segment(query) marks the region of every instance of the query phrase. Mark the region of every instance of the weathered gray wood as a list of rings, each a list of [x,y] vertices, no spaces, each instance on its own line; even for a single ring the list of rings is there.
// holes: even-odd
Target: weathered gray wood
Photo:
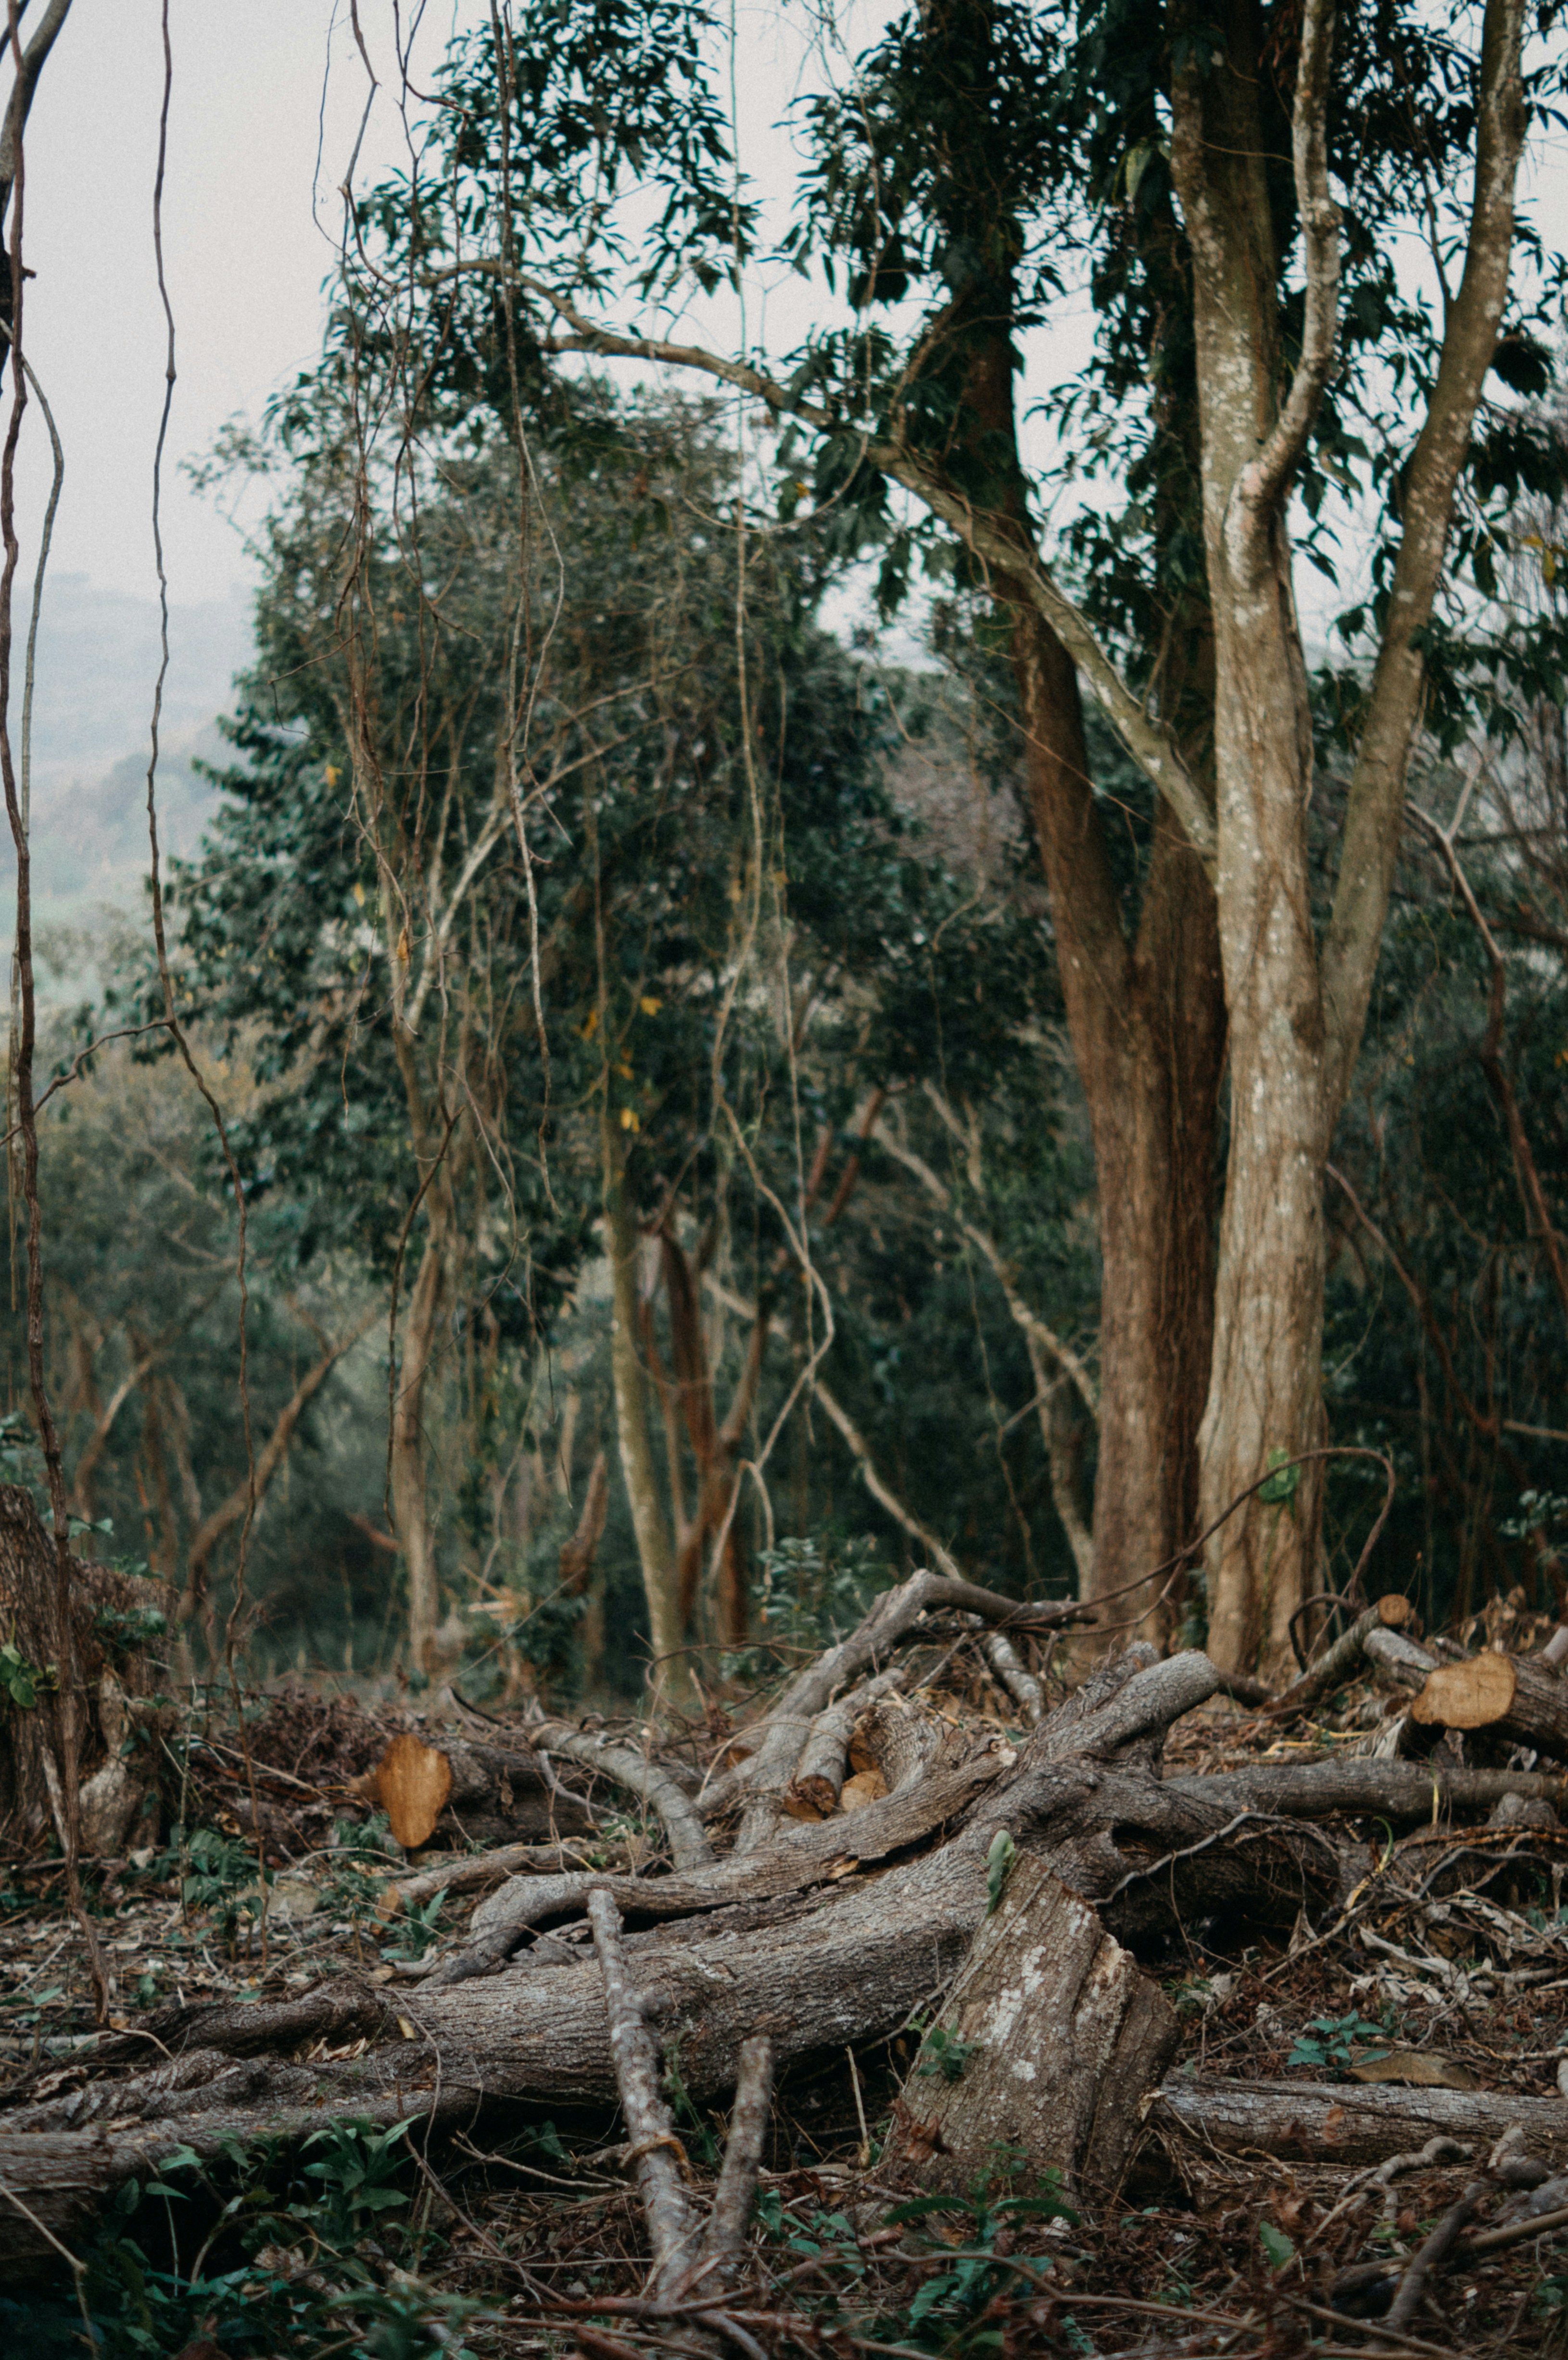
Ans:
[[[1424,1649],[1394,1630],[1378,1628],[1368,1631],[1362,1641],[1363,1652],[1387,1686],[1411,1691],[1421,1688],[1438,1660]]]
[[[845,1778],[847,1751],[857,1721],[870,1705],[909,1678],[909,1667],[899,1667],[857,1686],[828,1706],[812,1721],[787,1791],[787,1800],[801,1804],[826,1818],[836,1807]]]
[[[1397,1760],[1344,1759],[1309,1765],[1263,1764],[1243,1770],[1203,1776],[1177,1776],[1163,1783],[1171,1797],[1274,1812],[1308,1821],[1341,1814],[1377,1813],[1398,1819],[1431,1819],[1435,1796],[1440,1810],[1486,1812],[1507,1794],[1542,1798],[1559,1807],[1568,1802],[1568,1778],[1539,1773],[1453,1770]]]
[[[672,1862],[677,1869],[691,1868],[713,1857],[697,1810],[669,1772],[624,1739],[583,1731],[566,1721],[544,1721],[528,1731],[534,1750],[561,1755],[598,1771],[637,1797],[660,1818],[670,1845]]]
[[[682,1874],[654,1878],[613,1877],[593,1870],[511,1878],[475,1907],[466,1949],[438,1962],[425,1986],[433,1990],[492,1972],[512,1953],[530,1928],[584,1907],[590,1889],[604,1885],[623,1911],[677,1919],[735,1904],[804,1892],[832,1875],[840,1863],[875,1861],[912,1846],[963,1813],[981,1791],[997,1778],[1004,1765],[998,1754],[988,1753],[849,1816],[818,1823],[790,1822],[779,1830],[766,1852],[735,1855]]]
[[[942,1607],[977,1613],[989,1623],[1059,1629],[1093,1617],[1094,1609],[1060,1601],[1021,1602],[924,1568],[877,1598],[855,1631],[797,1675],[762,1721],[748,1732],[756,1750],[698,1798],[703,1817],[719,1816],[752,1789],[781,1795],[816,1717],[845,1685],[889,1654],[929,1611]]]
[[[903,2093],[899,2152],[925,2151],[920,2177],[936,2187],[962,2187],[987,2164],[998,2145],[1024,2149],[1035,2169],[1058,2169],[1068,2187],[1097,2202],[1115,2191],[1141,2125],[1141,2102],[1169,2065],[1179,2041],[1176,2017],[1165,1997],[1107,1932],[1092,1907],[1036,1863],[1017,1863],[996,1911],[982,1920],[966,1961],[932,2028],[968,2049],[960,2076],[949,2081],[941,2070],[941,2047],[928,2032]]]
[[[1503,2133],[1518,2123],[1523,2129],[1525,2151],[1554,2166],[1568,2162],[1568,2107],[1561,2100],[1429,2088],[1318,2084],[1280,2080],[1242,2083],[1180,2073],[1164,2081],[1149,2115],[1150,2126],[1185,2131],[1208,2148],[1245,2158],[1264,2155],[1281,2162],[1373,2164],[1442,2134],[1465,2145],[1482,2162]]]
[[[609,1892],[601,1884],[589,1894],[587,1907],[603,1980],[611,2057],[653,2251],[654,2269],[649,2291],[658,2300],[670,2298],[685,2279],[696,2257],[701,2223],[682,2181],[672,2115],[659,2088],[659,2058],[626,1960],[619,1916]]]

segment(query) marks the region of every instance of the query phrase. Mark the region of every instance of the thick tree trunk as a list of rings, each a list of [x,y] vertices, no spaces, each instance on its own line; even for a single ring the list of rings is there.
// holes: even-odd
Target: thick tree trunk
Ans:
[[[1212,892],[1198,860],[1161,808],[1135,945],[1128,945],[1088,772],[1079,687],[1071,660],[1039,616],[1018,609],[1013,650],[1024,715],[1030,802],[1049,885],[1068,1019],[1094,1142],[1101,1252],[1101,1398],[1094,1523],[1094,1595],[1116,1591],[1169,1558],[1197,1526],[1198,1430],[1210,1362],[1216,1118],[1225,1030]],[[1118,1601],[1112,1619],[1164,1636],[1175,1619],[1155,1588]]]
[[[1506,299],[1521,135],[1519,0],[1487,0],[1479,63],[1475,190],[1464,282],[1446,308],[1443,354],[1420,440],[1400,481],[1400,544],[1348,808],[1335,901],[1320,967],[1311,903],[1305,819],[1313,783],[1310,697],[1294,605],[1285,506],[1334,366],[1339,294],[1339,214],[1329,187],[1327,124],[1334,25],[1332,0],[1306,0],[1300,25],[1292,111],[1295,220],[1305,281],[1298,355],[1288,375],[1280,346],[1281,286],[1257,15],[1236,5],[1218,19],[1227,56],[1209,65],[1188,57],[1173,77],[1171,161],[1190,248],[1202,438],[1205,562],[1215,634],[1216,891],[1230,1031],[1231,1131],[1216,1291],[1214,1361],[1202,1435],[1203,1513],[1212,1522],[1279,1456],[1309,1450],[1323,1436],[1320,1365],[1324,1272],[1322,1180],[1333,1128],[1349,1085],[1377,958],[1402,819],[1404,770],[1422,695],[1420,638],[1432,611],[1458,479]],[[1290,1501],[1252,1500],[1216,1534],[1208,1558],[1210,1644],[1227,1670],[1284,1670],[1291,1614],[1312,1586],[1321,1510],[1321,1465],[1302,1471]]]
[[[1229,1028],[1230,1136],[1216,1285],[1213,1361],[1201,1438],[1203,1520],[1208,1524],[1267,1468],[1271,1452],[1290,1458],[1321,1441],[1320,1353],[1324,1278],[1322,1184],[1327,1144],[1323,1019],[1310,902],[1305,823],[1312,761],[1307,678],[1293,602],[1289,542],[1267,502],[1248,503],[1237,489],[1277,423],[1279,271],[1258,93],[1256,28],[1245,9],[1228,16],[1232,71],[1181,71],[1175,85],[1171,162],[1191,245],[1203,456],[1203,521],[1215,650],[1214,751],[1219,929]],[[1290,1618],[1307,1593],[1316,1544],[1321,1475],[1302,1469],[1290,1502],[1251,1501],[1215,1535],[1207,1561],[1210,1646],[1225,1670],[1285,1670]]]

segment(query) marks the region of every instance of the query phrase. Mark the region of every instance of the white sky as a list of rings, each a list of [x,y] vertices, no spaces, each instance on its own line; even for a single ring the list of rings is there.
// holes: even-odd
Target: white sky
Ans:
[[[341,202],[336,193],[357,136],[367,82],[350,32],[347,0],[170,0],[175,68],[164,224],[179,370],[162,508],[171,596],[179,605],[229,595],[250,581],[240,535],[180,474],[180,460],[205,451],[226,417],[258,413],[267,396],[314,357]],[[56,412],[67,451],[67,482],[51,563],[105,590],[147,595],[153,587],[148,480],[163,383],[163,329],[152,268],[151,203],[162,71],[158,0],[76,0],[33,106],[27,144],[27,352]],[[736,99],[746,163],[764,187],[784,192],[791,178],[789,143],[777,124],[792,93],[823,69],[801,52],[806,14],[759,5],[740,13]],[[451,30],[488,14],[483,0],[358,0],[361,22],[383,82],[355,175],[362,186],[380,177],[402,148],[391,40],[395,22],[419,21],[413,80],[423,86]],[[810,325],[813,298],[799,279],[750,290],[750,337],[789,345]],[[1030,393],[1080,363],[1086,323],[1081,310],[1029,354]],[[24,440],[22,531],[35,534],[46,477],[44,436],[35,417]],[[1533,158],[1549,237],[1568,232],[1561,146]],[[844,52],[859,49],[886,13],[885,0],[855,0],[841,17]],[[728,344],[735,323],[721,312],[689,323]]]

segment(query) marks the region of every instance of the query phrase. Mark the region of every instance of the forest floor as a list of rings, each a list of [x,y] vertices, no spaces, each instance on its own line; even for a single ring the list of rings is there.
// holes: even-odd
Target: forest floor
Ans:
[[[779,2072],[748,2236],[744,2285],[715,2328],[650,2315],[648,2235],[624,2123],[608,2103],[509,2103],[438,2131],[337,2118],[302,2146],[251,2139],[219,2154],[180,2153],[106,2200],[93,2244],[0,2296],[0,2323],[25,2330],[28,2353],[95,2349],[110,2360],[244,2360],[250,2355],[558,2354],[618,2360],[653,2352],[786,2354],[1192,2355],[1557,2354],[1568,2350],[1568,2211],[1553,2180],[1540,2230],[1518,2224],[1530,2174],[1508,2179],[1506,2136],[1489,2155],[1449,2139],[1381,2161],[1334,2160],[1334,2114],[1310,2154],[1221,2151],[1154,2094],[1116,2198],[1088,2205],[1018,2149],[1000,2153],[960,2191],[932,2196],[883,2149],[934,2069],[918,2016],[874,2043],[793,2060]],[[1400,1835],[1384,1820],[1345,1821],[1334,1833],[1358,1872],[1328,1923],[1175,1940],[1144,1963],[1177,2012],[1181,2047],[1165,2081],[1219,2074],[1232,2083],[1399,2087],[1417,2111],[1427,2090],[1568,2104],[1567,1830],[1556,1824],[1461,1828],[1437,1808],[1428,1827]],[[182,1825],[166,1845],[89,1869],[86,1890],[111,1978],[110,2028],[125,2032],[171,2004],[274,2005],[335,1981],[396,1994],[463,1945],[475,1896],[447,1894],[387,1912],[409,1867],[366,1783],[392,1732],[415,1727],[434,1743],[441,1721],[295,1686],[249,1701],[244,1733],[215,1702],[181,1751]],[[0,1868],[0,2107],[25,2084],[30,2103],[85,2085],[96,2045],[93,1985],[59,1862],[14,1859]],[[1353,1686],[1327,1721],[1290,1731],[1217,1699],[1169,1731],[1166,1777],[1348,1754],[1377,1709]],[[690,2189],[711,2189],[725,2143],[725,2111],[691,2102],[667,2056],[665,2089]],[[956,1724],[1022,1744],[1005,1699],[976,1671],[921,1701]],[[657,1865],[659,1826],[624,1812],[572,1849],[586,1867]],[[1413,2316],[1393,2334],[1366,2315],[1443,2236]],[[310,2050],[324,2070],[356,2055],[349,2039]]]

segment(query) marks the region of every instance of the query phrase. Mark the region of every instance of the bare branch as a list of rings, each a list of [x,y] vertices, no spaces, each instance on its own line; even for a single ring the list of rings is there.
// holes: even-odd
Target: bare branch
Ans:
[[[904,486],[936,517],[955,530],[985,565],[1005,575],[1045,617],[1084,677],[1130,755],[1162,794],[1207,869],[1212,869],[1215,853],[1214,823],[1204,793],[1170,730],[1130,689],[1080,609],[1066,596],[1014,520],[974,507],[940,472],[903,444],[866,438],[864,462]],[[779,416],[793,415],[824,431],[833,423],[827,410],[794,393],[760,371],[698,346],[622,334],[596,326],[566,298],[536,279],[509,271],[498,261],[475,258],[430,274],[430,284],[466,275],[484,275],[538,299],[567,322],[572,333],[541,339],[542,349],[550,354],[580,352],[641,360],[705,374],[750,394]]]
[[[1340,211],[1330,196],[1326,148],[1326,115],[1335,20],[1334,0],[1305,0],[1294,98],[1292,137],[1295,183],[1301,230],[1306,284],[1301,352],[1286,400],[1258,457],[1240,472],[1233,488],[1226,531],[1250,537],[1266,529],[1301,460],[1333,366],[1337,329]]]
[[[588,1896],[587,1908],[603,1977],[612,2062],[631,2144],[655,2261],[651,2292],[663,2300],[677,2295],[691,2270],[698,2234],[697,2216],[682,2184],[679,2160],[683,2158],[670,2114],[658,2091],[658,2058],[621,1946],[621,1919],[610,1892],[601,1885]]]
[[[672,1862],[680,1871],[712,1860],[712,1851],[694,1807],[671,1775],[629,1744],[581,1730],[574,1723],[549,1721],[528,1726],[528,1740],[532,1748],[557,1754],[597,1770],[638,1797],[659,1815],[670,1841]]]
[[[286,1455],[301,1414],[338,1361],[369,1329],[379,1317],[378,1307],[372,1306],[343,1338],[333,1341],[299,1381],[291,1398],[280,1413],[269,1439],[256,1458],[254,1470],[207,1517],[191,1540],[188,1560],[186,1612],[203,1593],[207,1564],[220,1537],[259,1504],[276,1470]]]
[[[43,16],[23,51],[0,130],[0,214],[5,211],[16,174],[20,140],[44,64],[69,13],[72,0],[50,0]]]
[[[696,2267],[685,2291],[692,2293],[721,2289],[737,2279],[745,2254],[745,2240],[769,2124],[773,2070],[772,2042],[760,2034],[746,2041],[741,2048],[727,2145]]]
[[[1468,456],[1476,409],[1494,355],[1507,295],[1514,231],[1516,181],[1527,126],[1521,75],[1523,0],[1487,0],[1483,25],[1475,169],[1465,269],[1447,319],[1437,379],[1404,484],[1400,519],[1402,533],[1363,734],[1350,787],[1332,917],[1322,955],[1326,1046],[1326,1109],[1330,1117],[1344,1101],[1361,1042],[1397,858],[1410,748],[1424,694],[1425,664],[1421,642],[1441,582],[1456,486]]]

